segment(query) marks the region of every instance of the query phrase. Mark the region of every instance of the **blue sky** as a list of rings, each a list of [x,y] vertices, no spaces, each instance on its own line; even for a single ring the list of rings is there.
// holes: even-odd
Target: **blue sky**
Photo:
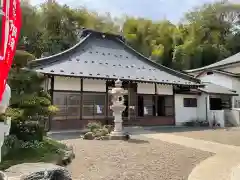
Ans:
[[[114,16],[121,16],[125,14],[130,16],[141,17],[154,20],[159,20],[165,18],[170,20],[175,23],[179,21],[183,17],[184,13],[188,11],[197,6],[210,2],[215,2],[218,0],[58,0],[56,1],[62,4],[67,4],[75,7],[79,6],[83,6],[91,10],[98,11],[96,12],[103,13],[108,12]],[[46,0],[30,0],[32,4],[40,4]],[[240,1],[240,0],[231,0],[235,2]]]

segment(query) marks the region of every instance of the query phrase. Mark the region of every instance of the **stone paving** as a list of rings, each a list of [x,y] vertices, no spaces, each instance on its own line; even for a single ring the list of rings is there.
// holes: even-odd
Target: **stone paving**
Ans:
[[[76,139],[64,140],[65,143],[73,146],[76,157],[68,167],[68,169],[71,173],[73,178],[76,180],[140,180],[187,180],[189,174],[196,165],[207,158],[213,155],[212,153],[206,152],[199,150],[185,147],[175,144],[165,142],[151,138],[152,139],[143,137],[134,139],[134,134],[129,141],[120,141],[116,140],[110,141],[86,140]]]
[[[138,127],[134,128],[124,128],[132,134],[131,138],[142,139],[152,139],[159,140],[159,143],[163,142],[180,145],[187,148],[193,148],[197,150],[201,150],[203,152],[208,152],[216,155],[210,156],[204,160],[199,162],[192,170],[188,177],[188,180],[240,180],[240,147],[226,144],[222,144],[215,142],[198,139],[187,137],[181,136],[173,133],[169,133],[153,130],[150,128],[143,128]],[[162,152],[163,155],[166,152]],[[73,142],[74,140],[70,140]]]

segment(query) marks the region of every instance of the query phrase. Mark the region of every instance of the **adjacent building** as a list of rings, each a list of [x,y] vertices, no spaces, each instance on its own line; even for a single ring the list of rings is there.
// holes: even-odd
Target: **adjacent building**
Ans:
[[[105,124],[111,124],[113,121],[113,114],[111,110],[111,98],[108,92],[114,85],[115,80],[120,79],[123,83],[123,87],[129,92],[124,96],[126,108],[122,114],[125,125],[179,125],[186,121],[199,119],[204,120],[208,119],[209,103],[209,94],[220,95],[224,94],[227,109],[231,107],[231,97],[237,94],[229,89],[222,87],[220,92],[215,93],[212,83],[204,84],[198,79],[189,75],[179,72],[158,64],[145,57],[129,46],[122,36],[85,29],[82,33],[81,41],[71,48],[65,51],[55,55],[35,60],[30,64],[30,68],[45,75],[47,79],[44,85],[46,89],[50,91],[52,98],[52,103],[60,108],[56,116],[50,118],[49,125],[50,130],[56,130],[79,129],[84,128],[87,123],[93,121],[99,121]]]
[[[211,64],[207,66],[195,69],[187,70],[186,72],[194,77],[199,79],[203,82],[209,82],[231,89],[235,90],[237,94],[240,94],[240,53],[238,53],[225,59],[221,61]],[[233,99],[233,105],[231,105],[235,108],[240,108],[240,96],[235,96]]]

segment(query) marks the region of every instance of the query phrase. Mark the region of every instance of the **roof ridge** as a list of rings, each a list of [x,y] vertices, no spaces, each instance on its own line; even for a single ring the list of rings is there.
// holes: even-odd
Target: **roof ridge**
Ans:
[[[86,36],[73,46],[63,51],[53,55],[41,58],[39,58],[32,61],[37,62],[49,59],[60,56],[66,53],[71,51],[83,43],[91,34],[89,34]]]

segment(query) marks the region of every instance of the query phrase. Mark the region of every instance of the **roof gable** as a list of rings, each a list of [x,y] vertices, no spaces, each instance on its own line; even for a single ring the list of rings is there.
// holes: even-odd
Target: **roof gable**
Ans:
[[[235,64],[240,62],[240,53],[236,53],[238,54],[235,54],[227,58],[212,64],[199,68],[187,70],[185,72],[189,73],[194,72],[200,71],[208,69],[216,69],[227,66]]]
[[[209,73],[214,74],[220,74],[231,77],[239,77],[239,75],[237,74],[232,73],[220,70],[210,70],[206,69],[206,70],[201,71],[194,77],[199,78],[203,76],[204,76]]]
[[[121,36],[117,35],[102,33],[90,30],[84,30],[82,35],[83,37],[80,43],[77,44],[73,47],[63,52],[53,56],[36,60],[30,64],[31,67],[39,72],[47,74],[70,76],[89,77],[100,78],[130,80],[174,84],[193,85],[199,82],[199,80],[190,76],[158,64],[150,60],[142,55],[126,44]]]

